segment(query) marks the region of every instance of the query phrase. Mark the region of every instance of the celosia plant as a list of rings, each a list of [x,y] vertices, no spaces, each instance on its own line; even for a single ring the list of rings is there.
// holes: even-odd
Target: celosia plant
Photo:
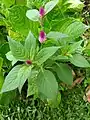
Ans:
[[[74,77],[73,75],[74,71],[72,66],[74,66],[82,68],[89,68],[90,66],[89,62],[88,62],[84,56],[84,52],[86,43],[85,44],[83,39],[82,41],[82,36],[84,32],[88,29],[88,26],[87,26],[78,20],[70,17],[71,18],[58,18],[57,13],[61,14],[59,7],[60,3],[59,4],[59,0],[52,0],[44,5],[44,6],[37,9],[33,9],[27,10],[27,8],[22,6],[20,6],[20,13],[25,13],[23,17],[24,17],[24,21],[22,27],[20,26],[20,22],[22,25],[21,15],[19,18],[19,23],[16,19],[17,15],[19,12],[15,12],[16,16],[12,14],[14,10],[15,9],[19,8],[18,6],[14,6],[14,8],[12,7],[10,12],[8,13],[12,16],[8,18],[10,23],[10,21],[12,21],[10,25],[14,26],[19,33],[24,36],[24,39],[28,29],[30,30],[30,31],[25,40],[20,42],[19,42],[21,39],[17,41],[12,39],[12,37],[8,36],[8,41],[10,50],[6,55],[7,59],[12,62],[12,68],[6,77],[2,87],[1,92],[2,93],[8,92],[13,90],[18,89],[21,95],[22,89],[22,88],[28,80],[27,96],[29,96],[33,95],[37,98],[38,97],[42,99],[43,100],[47,100],[50,104],[52,103],[56,103],[60,102],[60,84],[61,86],[64,82],[64,85],[71,86],[73,82]],[[54,9],[55,11],[53,15],[53,13]],[[38,29],[37,27],[38,24]],[[10,29],[12,28],[11,26]],[[31,31],[36,31],[34,32]]]

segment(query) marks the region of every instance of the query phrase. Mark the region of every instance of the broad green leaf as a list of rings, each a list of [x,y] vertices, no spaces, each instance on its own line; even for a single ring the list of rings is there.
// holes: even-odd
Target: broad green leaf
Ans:
[[[41,65],[43,63],[55,53],[60,47],[48,47],[41,49],[38,53],[35,58],[36,63],[39,65]]]
[[[57,31],[61,31],[59,32],[64,33],[65,29],[71,24],[76,21],[74,18],[65,18],[60,20],[59,19],[56,23],[55,21],[53,22],[52,20],[52,30]]]
[[[67,38],[68,36],[68,35],[58,32],[51,31],[51,33],[50,31],[47,35],[47,38],[51,38],[57,40],[64,38]]]
[[[20,34],[22,36],[26,37],[29,32],[32,28],[32,24],[28,18],[26,16],[26,11],[29,9],[25,6],[19,5],[15,5],[9,9],[9,14],[8,18],[10,22],[11,26],[11,27],[13,30],[14,31],[18,33],[16,34]]]
[[[60,0],[53,0],[51,1],[47,3],[46,2],[45,9],[45,14],[49,13],[57,4],[59,1]]]
[[[81,49],[81,43],[84,41],[82,40],[77,42],[76,42],[70,45],[68,53],[73,53],[78,50]]]
[[[28,10],[26,13],[26,15],[30,20],[35,21],[39,21],[40,15],[39,16],[39,11],[35,9],[31,9],[33,10]]]
[[[3,3],[4,3],[6,7],[9,7],[13,5],[14,3],[15,5],[15,0],[1,0],[2,2]]]
[[[22,89],[22,88],[25,82],[31,74],[31,66],[22,66],[24,67],[20,68],[20,70],[19,70],[17,75],[17,79],[19,82],[19,86],[18,86],[20,94]]]
[[[30,31],[25,41],[25,50],[27,51],[28,55],[30,58],[28,59],[33,59],[34,55],[35,55],[36,47],[36,40],[32,33]]]
[[[62,31],[67,34],[73,39],[77,38],[83,34],[88,28],[88,26],[87,26],[81,22],[78,21],[74,22],[68,26],[65,30],[66,31]]]
[[[4,92],[10,91],[16,89],[17,88],[19,84],[19,80],[17,80],[17,75],[19,71],[22,66],[20,65],[16,66],[9,72],[9,73],[6,77],[3,85],[2,88],[1,92],[3,93]]]
[[[23,61],[28,59],[27,54],[24,47],[20,42],[13,40],[9,37],[8,38],[10,49],[11,51],[13,56],[18,60]]]
[[[11,51],[9,51],[6,55],[7,59],[10,61],[12,61],[12,67],[18,60],[13,56]]]
[[[90,67],[90,65],[86,59],[81,55],[80,54],[76,54],[74,55],[70,58],[70,62],[76,66],[79,67]]]
[[[72,85],[73,81],[73,78],[72,71],[68,65],[67,64],[59,63],[60,64],[57,63],[54,67],[53,65],[53,69],[56,73],[60,80],[69,85]]]
[[[16,66],[11,70],[7,76],[6,75],[5,82],[4,83],[1,91],[2,93],[5,92],[13,90],[17,88],[19,88],[20,93],[22,88],[22,87],[27,79],[30,75],[31,71],[31,66],[27,66],[19,65],[17,66]]]
[[[38,74],[37,81],[38,90],[40,94],[45,96],[47,100],[48,99],[52,99],[52,100],[56,99],[58,91],[58,85],[56,80],[55,77],[51,71],[47,70],[44,70],[42,71]]]
[[[82,23],[82,22],[75,20],[77,19],[70,18],[66,18],[64,19],[60,21],[60,20],[55,24],[51,25],[54,27],[52,29],[56,31],[58,31],[62,33],[66,34],[69,36],[69,40],[68,38],[69,42],[70,40],[74,40],[82,35],[83,35],[83,34],[89,27]]]

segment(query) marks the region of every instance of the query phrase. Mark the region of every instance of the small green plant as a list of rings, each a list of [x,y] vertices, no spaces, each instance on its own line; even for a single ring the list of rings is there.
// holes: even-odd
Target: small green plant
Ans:
[[[1,90],[1,94],[17,89],[19,90],[20,94],[21,94],[22,89],[26,82],[27,80],[28,82],[27,97],[33,95],[34,95],[36,99],[38,97],[49,102],[49,104],[54,103],[59,103],[61,98],[60,93],[60,86],[62,82],[68,85],[68,86],[72,85],[74,79],[72,74],[73,68],[72,66],[74,66],[82,68],[89,68],[90,66],[89,62],[87,60],[84,56],[84,52],[86,43],[85,42],[82,36],[83,34],[89,27],[73,17],[61,18],[61,20],[60,21],[60,16],[58,17],[59,13],[61,14],[61,10],[59,6],[61,4],[59,0],[53,0],[48,2],[39,8],[35,9],[30,9],[25,6],[20,5],[16,5],[10,8],[8,12],[7,13],[7,24],[11,26],[7,27],[9,31],[8,41],[10,50],[6,55],[7,59],[12,62],[13,69],[7,71],[10,71],[6,77]],[[15,31],[15,36],[11,35],[11,31]],[[2,63],[3,61],[1,57],[1,63],[0,67],[2,68]],[[63,5],[65,6],[68,2],[64,2]],[[67,10],[71,8],[67,6]],[[65,9],[62,14],[64,15]],[[17,34],[22,36],[20,37],[21,36],[16,36]],[[53,11],[55,11],[54,15]],[[16,37],[16,40],[12,40],[15,39]]]

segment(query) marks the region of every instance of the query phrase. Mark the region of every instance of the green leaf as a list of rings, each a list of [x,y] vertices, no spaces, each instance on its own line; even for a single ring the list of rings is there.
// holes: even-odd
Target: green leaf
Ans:
[[[30,32],[32,31],[30,31],[25,41],[25,50],[27,51],[28,55],[30,58],[31,59],[33,59],[35,54],[36,48],[36,40],[32,33]]]
[[[72,85],[73,81],[72,69],[71,71],[70,67],[66,64],[60,63],[59,64],[57,63],[54,67],[53,65],[53,70],[57,73],[57,77],[58,76],[60,80],[69,85]]]
[[[47,3],[46,2],[45,9],[45,14],[49,13],[57,4],[59,1],[60,0],[53,0],[51,1]]]
[[[17,65],[19,66],[15,66],[9,73],[6,77],[1,91],[2,93],[5,92],[16,89],[17,88],[19,84],[19,80],[15,79],[17,78],[17,75],[21,67],[21,65]]]
[[[75,39],[82,35],[88,28],[88,26],[87,26],[81,22],[77,21],[74,22],[68,26],[65,30],[66,31],[62,31],[67,34],[73,39]],[[74,28],[74,29],[73,30],[73,28]]]
[[[52,29],[56,31],[58,31],[62,33],[67,34],[69,36],[69,40],[68,38],[69,42],[70,40],[74,40],[82,35],[83,35],[83,34],[89,27],[82,23],[82,22],[75,20],[77,19],[71,18],[66,18],[64,19],[60,21],[60,19],[57,23],[56,21],[56,24],[51,25],[54,27]]]
[[[39,11],[35,9],[31,9],[33,10],[28,10],[26,13],[26,15],[30,20],[35,21],[39,21],[40,15],[39,16]]]
[[[26,11],[29,9],[25,6],[19,5],[15,5],[9,9],[9,14],[8,18],[10,22],[11,26],[11,27],[13,30],[14,31],[18,33],[16,34],[20,34],[22,36],[26,37],[29,32],[32,28],[32,24],[28,18],[26,16]]]
[[[12,67],[18,60],[13,56],[11,51],[9,51],[6,55],[7,59],[10,61],[12,61]]]
[[[58,32],[51,31],[51,33],[50,31],[47,35],[47,38],[51,38],[57,40],[64,38],[67,38],[68,36],[68,35]]]
[[[10,49],[12,53],[12,54],[17,60],[24,61],[28,59],[28,57],[24,47],[21,43],[11,39],[9,36],[8,38]]]
[[[68,53],[73,53],[79,49],[81,49],[81,43],[84,41],[82,40],[77,42],[76,42],[70,45]]]
[[[38,52],[38,53],[35,58],[37,64],[40,65],[43,63],[55,53],[60,47],[47,47],[42,49]]]
[[[13,90],[17,88],[19,88],[20,93],[22,88],[22,87],[27,79],[30,75],[31,71],[31,66],[27,66],[19,65],[17,66],[16,66],[11,70],[7,76],[6,75],[5,82],[4,83],[1,91],[2,93],[5,92]]]
[[[17,75],[17,79],[19,82],[19,86],[18,86],[20,94],[22,89],[22,88],[25,82],[31,74],[31,66],[21,66],[23,67],[19,69],[21,70],[19,70]]]
[[[41,71],[38,75],[37,80],[37,84],[39,93],[45,96],[47,100],[48,99],[56,99],[56,98],[58,91],[58,85],[56,80],[55,77],[51,71],[47,70],[43,70],[43,72]]]
[[[80,54],[76,54],[74,55],[70,58],[70,62],[76,66],[79,67],[90,67],[90,65],[86,59],[81,55]]]

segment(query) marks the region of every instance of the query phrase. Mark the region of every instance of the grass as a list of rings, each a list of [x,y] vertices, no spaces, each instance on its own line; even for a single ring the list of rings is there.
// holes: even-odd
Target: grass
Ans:
[[[60,106],[57,108],[51,108],[46,104],[45,104],[39,100],[35,101],[32,100],[34,99],[30,99],[29,101],[22,100],[24,101],[20,100],[19,102],[17,101],[11,103],[13,104],[9,104],[11,105],[4,107],[6,106],[1,106],[0,109],[1,116],[1,120],[90,120],[90,104],[86,102],[83,101],[83,97],[84,93],[83,88],[82,89],[79,85],[79,87],[72,89],[74,90],[69,90],[63,93],[62,98],[62,100]]]

